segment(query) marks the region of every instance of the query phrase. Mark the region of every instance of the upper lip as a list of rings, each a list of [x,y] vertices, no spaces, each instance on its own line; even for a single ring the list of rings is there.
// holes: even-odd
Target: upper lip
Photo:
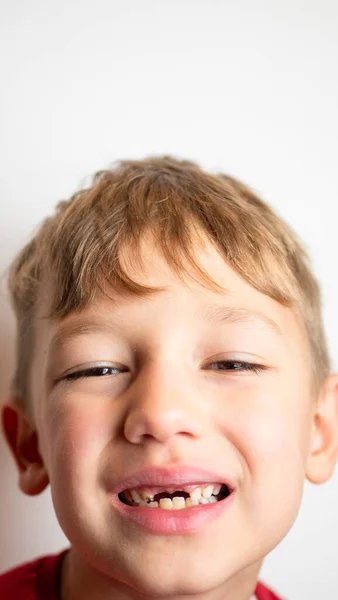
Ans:
[[[144,486],[172,487],[195,484],[214,483],[221,483],[227,485],[230,491],[234,490],[233,478],[225,475],[191,466],[181,465],[175,465],[171,466],[155,466],[143,469],[132,474],[116,482],[111,491],[117,494],[127,489],[132,489],[140,486]]]

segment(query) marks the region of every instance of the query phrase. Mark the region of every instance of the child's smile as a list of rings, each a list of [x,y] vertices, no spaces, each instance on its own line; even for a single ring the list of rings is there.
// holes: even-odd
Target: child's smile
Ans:
[[[227,477],[227,483],[217,483],[218,479],[225,479],[223,475],[218,475],[192,467],[185,466],[180,463],[170,467],[154,467],[143,470],[125,479],[117,485],[111,496],[113,505],[125,518],[133,521],[141,526],[147,531],[156,534],[179,534],[193,532],[217,518],[230,502],[230,497],[235,491],[233,486]],[[123,488],[122,492],[117,491]]]

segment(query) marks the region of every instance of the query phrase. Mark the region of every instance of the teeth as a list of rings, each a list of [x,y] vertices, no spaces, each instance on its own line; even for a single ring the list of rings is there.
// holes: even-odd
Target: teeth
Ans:
[[[199,504],[199,499],[197,498],[193,498],[189,497],[191,498],[187,498],[185,502],[186,503],[186,507],[190,507],[195,506]]]
[[[211,503],[216,503],[217,501],[216,497],[212,496],[208,498],[201,497],[199,498],[194,498],[174,497],[173,499],[167,498],[161,498],[158,503],[157,501],[146,502],[142,500],[136,504],[140,507],[160,508],[166,510],[180,510],[182,509],[200,505],[205,505]]]
[[[150,501],[151,503],[154,499],[154,497],[147,492],[148,491],[142,490],[140,493],[141,496],[144,501],[146,502]]]
[[[161,498],[159,502],[160,508],[170,510],[173,508],[173,503],[171,499],[169,498]]]
[[[174,497],[172,500],[173,509],[180,510],[178,509],[182,509],[186,507],[186,502],[184,497]]]
[[[190,497],[193,498],[197,498],[197,499],[201,498],[202,495],[201,490],[200,488],[196,488],[190,493]]]
[[[212,485],[208,485],[210,486],[205,487],[202,492],[202,496],[205,498],[210,498],[214,491],[214,486]]]
[[[158,488],[133,489],[125,490],[124,493],[126,500],[139,506],[145,507],[162,508],[166,510],[179,510],[188,507],[196,506],[200,504],[205,504],[218,502],[216,497],[220,492],[222,485],[216,483],[214,484],[206,484],[196,487],[189,485],[182,488],[183,491],[190,495],[188,498],[178,496],[174,496],[172,499],[168,497],[159,499],[159,502],[154,501],[155,493],[160,493]],[[178,491],[170,488],[167,491],[168,495]]]
[[[138,504],[143,500],[139,494],[136,490],[132,489],[133,490],[129,490],[132,497],[132,499],[135,503],[139,503]]]

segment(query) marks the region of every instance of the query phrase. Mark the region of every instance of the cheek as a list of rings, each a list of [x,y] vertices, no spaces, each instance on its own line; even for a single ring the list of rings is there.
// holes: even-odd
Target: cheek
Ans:
[[[304,475],[306,462],[307,444],[310,419],[309,400],[307,393],[303,386],[294,381],[275,381],[257,384],[257,386],[239,390],[218,409],[218,414],[222,416],[219,422],[223,432],[234,444],[243,460],[243,468],[249,471],[252,479],[259,479],[262,484],[265,473],[270,481],[280,478],[289,481],[294,477],[294,482]]]
[[[114,421],[108,404],[78,401],[73,401],[69,403],[65,402],[61,404],[56,413],[49,416],[48,438],[53,441],[49,446],[50,451],[49,458],[50,475],[51,479],[60,477],[60,473],[69,480],[77,481],[86,479],[89,475],[93,476],[97,472],[101,455],[114,436]]]
[[[243,394],[238,394],[226,407],[222,422],[223,432],[230,440],[236,451],[241,467],[240,493],[239,498],[245,521],[245,527],[255,535],[255,528],[274,531],[275,538],[269,551],[282,539],[295,520],[300,508],[305,476],[306,436],[308,413],[308,398],[300,386],[284,381],[277,385],[267,385],[248,390]]]

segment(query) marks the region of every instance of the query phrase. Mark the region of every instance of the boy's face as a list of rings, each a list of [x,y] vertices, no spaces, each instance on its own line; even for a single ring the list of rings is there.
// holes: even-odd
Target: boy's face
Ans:
[[[244,579],[255,581],[263,557],[279,543],[289,530],[299,511],[309,450],[313,405],[311,401],[309,352],[304,334],[292,311],[252,288],[231,269],[208,242],[195,254],[203,267],[226,291],[220,294],[205,288],[197,281],[189,280],[183,285],[160,256],[150,237],[146,237],[141,245],[144,268],[134,271],[125,257],[131,277],[144,284],[167,289],[142,299],[110,293],[111,298],[101,295],[88,308],[57,323],[39,319],[32,370],[32,394],[41,454],[50,480],[54,505],[60,524],[72,544],[74,556],[102,572],[141,591],[160,595],[201,593],[219,586],[231,593]],[[196,508],[167,511],[160,508],[125,508],[114,492],[128,477],[154,467],[169,467],[174,474],[182,466],[194,468],[210,472],[204,479],[216,483],[231,482],[235,489],[229,499]],[[150,511],[142,524],[129,515]],[[259,371],[247,370],[244,363],[254,363],[264,367]],[[82,377],[68,376],[97,367]],[[191,485],[199,477],[191,474]],[[189,510],[193,517],[181,517]]]

